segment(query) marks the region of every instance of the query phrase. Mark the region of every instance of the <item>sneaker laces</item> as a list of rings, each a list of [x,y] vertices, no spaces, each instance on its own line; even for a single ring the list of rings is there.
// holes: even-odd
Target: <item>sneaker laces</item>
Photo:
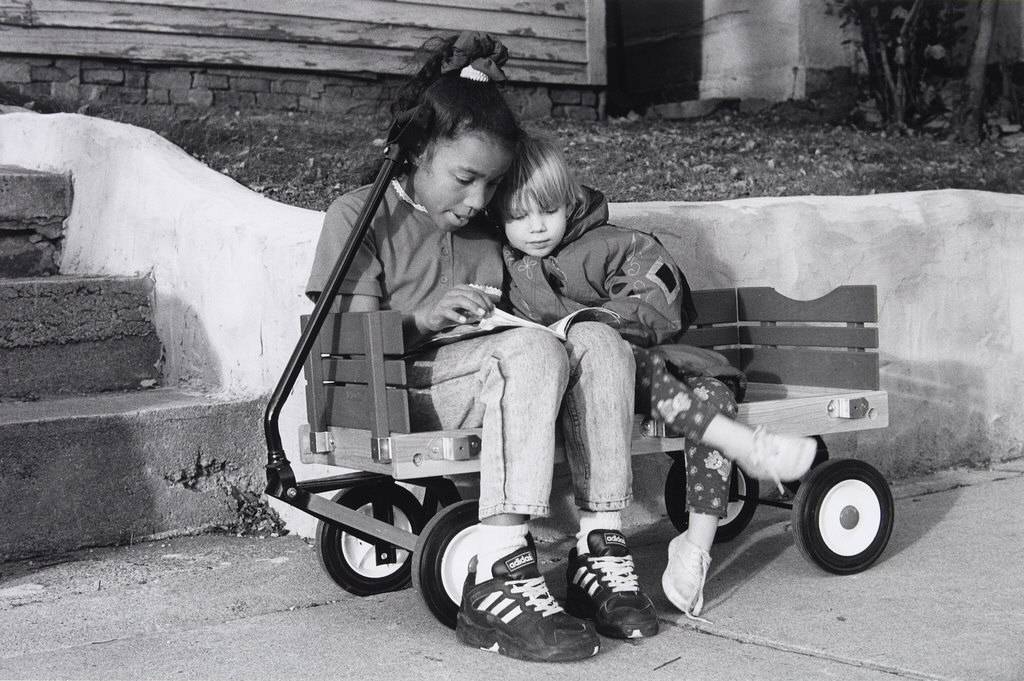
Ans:
[[[689,572],[698,576],[699,583],[702,587],[706,579],[706,575],[710,565],[710,561],[706,557],[706,553],[699,550],[694,550],[684,553],[682,560],[684,568]]]
[[[526,599],[526,605],[545,617],[565,611],[548,591],[543,576],[520,580],[512,580],[508,582],[512,594],[522,594]]]
[[[613,592],[639,591],[638,580],[634,570],[633,556],[618,557],[614,556],[590,557],[591,564],[601,572]]]
[[[684,540],[690,546],[689,550],[675,552],[674,558],[679,561],[684,572],[694,578],[696,582],[694,595],[690,602],[685,607],[681,608],[686,617],[691,620],[709,624],[713,624],[710,621],[693,613],[693,609],[699,609],[703,600],[703,589],[710,564],[710,556],[688,541]]]

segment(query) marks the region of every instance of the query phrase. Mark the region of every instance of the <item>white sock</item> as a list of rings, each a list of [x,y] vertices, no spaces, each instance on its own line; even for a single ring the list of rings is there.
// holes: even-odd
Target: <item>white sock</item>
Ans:
[[[622,526],[620,511],[592,511],[580,510],[579,515],[580,530],[577,534],[577,554],[585,554],[590,553],[588,538],[589,533],[594,530],[621,530]]]
[[[493,578],[492,569],[493,564],[513,551],[518,548],[527,546],[526,536],[528,531],[527,524],[508,525],[492,525],[480,523],[475,530],[474,539],[478,547],[477,560],[476,584]]]

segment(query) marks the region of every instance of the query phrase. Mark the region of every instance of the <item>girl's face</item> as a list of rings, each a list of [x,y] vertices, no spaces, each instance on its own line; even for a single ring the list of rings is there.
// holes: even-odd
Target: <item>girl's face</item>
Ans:
[[[424,206],[439,229],[451,232],[462,228],[487,205],[499,182],[511,163],[512,152],[491,136],[477,133],[465,133],[454,139],[433,143],[424,153],[411,177],[411,197]]]
[[[510,216],[505,222],[504,227],[507,240],[512,246],[525,254],[541,258],[547,256],[560,244],[566,229],[567,206],[563,204],[547,211],[534,203],[525,215]]]

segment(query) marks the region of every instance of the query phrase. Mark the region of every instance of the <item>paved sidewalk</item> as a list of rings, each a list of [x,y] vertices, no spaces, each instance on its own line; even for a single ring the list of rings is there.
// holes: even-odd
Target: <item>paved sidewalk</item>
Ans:
[[[664,546],[673,533],[667,519],[631,536],[644,585],[655,595],[665,625],[657,637],[637,642],[606,641],[598,657],[573,665],[529,665],[460,646],[450,631],[437,624],[412,590],[360,599],[339,590],[318,566],[314,551],[300,538],[257,539],[205,536],[86,551],[54,559],[0,564],[0,679],[367,679],[705,679],[710,681],[748,679],[959,679],[995,681],[1024,679],[1024,518],[1024,458],[982,471],[957,470],[896,484],[896,528],[881,562],[859,576],[833,577],[805,560],[793,543],[788,512],[761,506],[750,526],[735,541],[715,546],[705,614],[714,624],[692,623],[673,611],[660,595],[659,578],[665,562]],[[562,569],[567,540],[542,543],[542,556],[556,594],[565,587]]]

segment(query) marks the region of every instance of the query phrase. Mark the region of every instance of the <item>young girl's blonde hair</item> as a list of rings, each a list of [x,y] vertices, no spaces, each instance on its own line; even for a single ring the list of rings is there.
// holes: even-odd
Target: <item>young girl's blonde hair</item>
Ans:
[[[562,149],[551,139],[543,136],[525,135],[517,143],[512,163],[502,180],[493,198],[492,206],[496,212],[495,217],[503,223],[513,219],[521,218],[532,208],[538,208],[543,211],[553,210],[565,205],[570,212],[585,199],[584,191],[571,174]]]

